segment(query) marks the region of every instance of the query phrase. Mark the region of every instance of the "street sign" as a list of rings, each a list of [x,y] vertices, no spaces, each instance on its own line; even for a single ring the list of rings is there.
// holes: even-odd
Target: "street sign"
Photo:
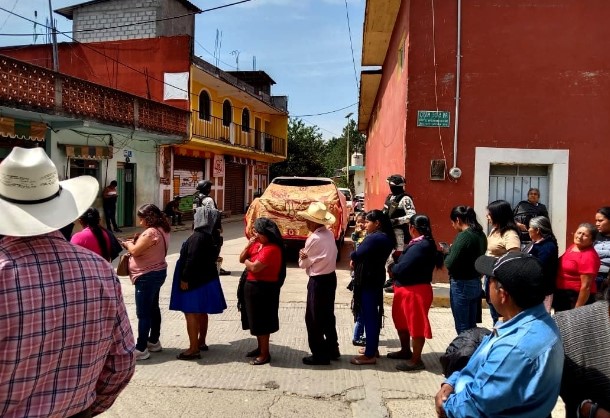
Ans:
[[[128,157],[131,158],[132,156],[132,151],[130,150],[123,150],[124,157]]]
[[[450,127],[450,112],[446,111],[427,111],[419,110],[417,117],[417,127]]]

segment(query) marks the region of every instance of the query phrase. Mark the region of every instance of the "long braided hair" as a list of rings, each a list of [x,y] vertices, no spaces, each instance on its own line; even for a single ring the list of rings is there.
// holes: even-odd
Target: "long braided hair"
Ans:
[[[109,261],[111,257],[110,253],[109,244],[107,240],[102,227],[100,225],[100,213],[96,208],[90,207],[81,216],[79,220],[84,227],[89,227],[95,237],[98,244],[101,250],[102,257]]]

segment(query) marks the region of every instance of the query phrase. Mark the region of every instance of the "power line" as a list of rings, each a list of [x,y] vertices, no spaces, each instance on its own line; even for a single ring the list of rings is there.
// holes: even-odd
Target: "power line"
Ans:
[[[58,33],[66,36],[70,33],[83,33],[108,30],[122,28],[147,24],[165,21],[187,17],[221,9],[224,8],[252,1],[253,0],[243,0],[216,7],[202,10],[199,12],[191,12],[180,15],[144,21],[135,22],[131,23],[112,26],[96,28],[76,29],[78,30],[57,32]],[[33,23],[38,23],[33,20],[24,17],[13,12],[15,5],[12,10],[8,10],[0,6],[0,10],[4,11],[12,15],[28,20]],[[0,34],[0,36],[31,36],[35,34]],[[43,28],[51,29],[50,27],[40,24]],[[16,4],[18,0],[14,3]]]
[[[347,109],[359,103],[357,102],[347,106],[337,109],[325,112],[314,114],[308,114],[291,116],[291,117],[296,118],[308,117],[315,116],[319,116],[338,112]]]
[[[0,27],[0,31],[5,26],[7,22],[10,17],[10,14],[9,14],[4,21]],[[15,8],[19,0],[15,0],[15,1],[11,9],[11,12],[14,11]]]
[[[356,87],[356,96],[358,96],[359,87],[358,83],[358,79],[355,61],[354,55],[354,51],[351,32],[351,27],[350,23],[348,7],[347,0],[345,0],[346,15],[348,28],[349,40],[350,40],[351,54],[353,65],[355,79]]]
[[[195,40],[196,44],[199,45],[202,49],[213,57],[216,58],[216,56],[202,45],[199,41]],[[218,61],[220,62],[227,66],[231,68],[237,69],[237,68],[221,60]]]
[[[195,97],[199,99],[199,94],[193,93],[180,87],[171,84],[152,76],[145,72],[131,66],[119,60],[109,56],[88,44],[83,42],[78,41],[65,33],[61,33],[61,34],[75,43],[91,50],[96,53],[133,71],[150,79],[161,83],[165,85],[186,93],[191,96]],[[34,21],[24,16],[12,12],[10,13],[22,19],[32,22]],[[223,6],[220,7],[227,7],[231,5],[242,3],[245,1],[252,1],[250,0],[242,0],[242,1]],[[277,115],[273,113],[260,112],[256,112],[263,115]],[[210,97],[210,101],[219,104],[224,104],[223,102],[213,101]],[[241,110],[246,109],[235,106],[233,106],[234,109]],[[1,7],[0,7],[0,10],[8,11]],[[215,10],[216,8],[209,10]],[[41,26],[48,27],[43,25]]]

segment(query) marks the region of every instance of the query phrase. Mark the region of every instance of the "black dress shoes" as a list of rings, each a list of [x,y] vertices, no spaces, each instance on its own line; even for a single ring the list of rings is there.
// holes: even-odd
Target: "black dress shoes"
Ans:
[[[315,357],[312,355],[313,356],[308,356],[303,358],[302,361],[305,365],[329,365],[331,360],[327,359],[319,358]]]

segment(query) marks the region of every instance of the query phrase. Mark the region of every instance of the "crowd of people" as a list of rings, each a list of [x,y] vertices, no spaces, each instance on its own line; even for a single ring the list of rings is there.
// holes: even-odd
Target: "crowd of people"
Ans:
[[[575,233],[573,242],[560,257],[546,207],[539,202],[540,192],[531,188],[527,199],[512,209],[509,203],[501,200],[489,203],[486,215],[490,229],[487,236],[472,207],[456,205],[448,216],[457,234],[452,245],[444,249],[435,241],[429,217],[415,211],[413,199],[405,191],[405,177],[393,174],[387,180],[391,190],[383,209],[366,212],[355,221],[354,250],[350,255],[352,306],[355,321],[353,344],[360,347],[350,362],[355,365],[374,365],[379,357],[379,338],[384,316],[384,290],[394,294],[390,313],[400,341],[400,349],[387,354],[399,371],[416,372],[425,369],[422,354],[426,339],[433,338],[429,313],[433,300],[432,275],[444,264],[449,272],[451,305],[457,334],[474,329],[481,321],[483,296],[487,301],[494,326],[492,333],[484,338],[464,368],[448,376],[434,400],[438,417],[505,416],[548,417],[559,395],[565,400],[567,416],[608,417],[610,413],[610,323],[607,286],[610,263],[610,207],[602,207],[595,213],[595,224],[581,223]],[[167,276],[171,224],[180,223],[177,200],[164,211],[152,204],[142,205],[136,213],[142,232],[125,241],[117,240],[111,231],[113,220],[103,229],[98,211],[91,206],[99,191],[96,179],[85,176],[59,182],[56,168],[42,149],[14,149],[0,165],[0,185],[0,209],[8,221],[0,224],[0,273],[3,278],[0,309],[4,349],[0,377],[1,387],[0,411],[3,416],[45,416],[90,417],[108,409],[133,375],[136,363],[162,350],[159,294]],[[178,360],[197,360],[207,349],[208,315],[222,313],[227,306],[220,280],[219,256],[222,245],[221,213],[209,193],[211,182],[202,181],[193,210],[193,231],[182,245],[172,281],[170,309],[184,313],[189,347],[177,355]],[[285,248],[281,233],[272,219],[257,218],[238,260],[245,266],[237,291],[242,327],[256,337],[256,347],[244,354],[253,366],[271,363],[270,335],[280,330],[279,299],[287,273]],[[311,354],[301,360],[307,366],[327,365],[341,358],[335,315],[337,245],[328,226],[334,223],[334,216],[322,202],[312,202],[306,210],[297,213],[311,232],[298,256],[298,264],[308,276],[305,322]],[[110,263],[122,250],[130,280],[135,287],[137,339],[132,332],[117,276]],[[59,230],[78,219],[83,229],[67,241]],[[79,381],[77,387],[56,384],[59,375],[64,382]]]

